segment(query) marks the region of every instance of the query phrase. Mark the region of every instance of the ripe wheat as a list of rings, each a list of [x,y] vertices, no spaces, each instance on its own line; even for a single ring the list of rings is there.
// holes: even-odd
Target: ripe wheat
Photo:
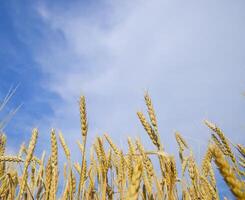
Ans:
[[[180,158],[180,162],[178,162],[178,158],[166,152],[161,142],[158,127],[158,122],[151,98],[147,92],[144,96],[149,117],[149,122],[142,112],[137,113],[139,119],[150,139],[153,144],[153,148],[148,152],[139,139],[128,138],[128,153],[125,148],[121,148],[115,144],[108,134],[101,137],[97,137],[88,152],[86,145],[87,139],[89,138],[87,112],[85,97],[81,97],[79,103],[81,126],[81,140],[75,141],[78,145],[78,150],[81,151],[81,160],[72,162],[72,154],[65,140],[68,136],[59,132],[58,137],[62,150],[58,148],[56,132],[52,128],[50,137],[51,149],[50,155],[44,152],[40,158],[36,156],[34,151],[37,145],[38,130],[34,128],[28,148],[23,143],[16,155],[10,155],[6,154],[6,145],[7,139],[4,134],[0,134],[0,199],[6,200],[13,199],[24,199],[53,200],[57,199],[68,200],[79,199],[91,200],[106,199],[110,200],[114,199],[131,200],[144,199],[142,200],[166,199],[175,200],[182,199],[186,200],[195,199],[203,199],[208,200],[219,199],[219,187],[216,180],[217,176],[222,176],[234,197],[241,200],[245,200],[245,149],[244,144],[233,145],[221,129],[209,121],[205,121],[205,124],[212,130],[211,139],[206,148],[206,152],[203,156],[201,165],[199,167],[195,157],[194,152],[179,132],[174,133]],[[65,157],[65,163],[58,162],[58,154]],[[177,163],[181,163],[178,168]],[[215,165],[219,170],[215,170]],[[62,167],[58,167],[59,163]]]

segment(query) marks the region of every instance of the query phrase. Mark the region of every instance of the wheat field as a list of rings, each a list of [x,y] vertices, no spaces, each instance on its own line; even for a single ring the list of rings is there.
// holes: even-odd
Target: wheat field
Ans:
[[[233,144],[218,126],[206,120],[204,122],[209,129],[211,129],[212,133],[200,166],[198,165],[193,151],[187,142],[179,132],[175,132],[176,144],[179,154],[177,157],[167,153],[162,142],[161,142],[156,115],[154,109],[150,96],[147,92],[144,97],[147,109],[148,118],[141,112],[137,112],[139,120],[152,142],[152,151],[146,151],[140,140],[136,139],[127,138],[128,146],[128,151],[124,151],[117,146],[112,140],[108,134],[96,138],[91,147],[86,145],[89,134],[85,97],[81,95],[79,105],[81,119],[81,141],[74,141],[78,146],[81,152],[81,160],[72,163],[70,150],[62,133],[58,133],[53,129],[50,134],[50,138],[51,152],[49,156],[44,151],[40,158],[35,155],[36,144],[38,139],[38,130],[34,127],[28,146],[22,144],[17,155],[7,155],[5,151],[7,142],[6,135],[2,133],[0,137],[0,198],[4,200],[11,199],[25,199],[29,200],[36,199],[44,199],[49,200],[59,199],[63,200],[82,199],[91,200],[96,199],[109,200],[113,199],[130,200],[143,199],[141,200],[165,199],[174,200],[181,199],[186,200],[195,199],[206,199],[204,200],[220,199],[219,186],[217,183],[217,176],[222,176],[225,182],[233,195],[233,199],[245,200],[245,146],[241,144]],[[59,163],[58,158],[58,152],[66,157],[66,163]],[[176,166],[177,159],[180,160],[181,166]],[[62,145],[62,150],[58,150],[58,143]],[[157,162],[152,162],[152,157],[156,158]],[[65,187],[58,188],[61,183]],[[105,148],[106,144],[110,148]]]

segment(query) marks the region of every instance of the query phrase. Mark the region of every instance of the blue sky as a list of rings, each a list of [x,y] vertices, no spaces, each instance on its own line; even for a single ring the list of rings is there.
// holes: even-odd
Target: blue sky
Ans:
[[[231,1],[227,0],[183,1],[154,0],[150,1],[136,0],[115,1],[111,0],[95,1],[6,1],[0,3],[0,96],[4,97],[11,85],[20,84],[14,97],[6,109],[6,111],[23,103],[21,109],[8,125],[5,131],[8,136],[10,151],[15,151],[22,141],[30,137],[32,127],[37,127],[41,130],[39,144],[41,148],[47,144],[50,127],[61,129],[70,146],[74,149],[75,155],[78,150],[73,144],[75,140],[80,139],[78,103],[79,95],[84,94],[87,98],[90,131],[89,138],[90,143],[95,136],[108,132],[122,148],[128,135],[133,137],[140,136],[147,147],[152,148],[147,136],[140,125],[136,115],[136,110],[145,111],[143,96],[145,90],[149,91],[157,111],[162,141],[170,153],[175,153],[174,130],[179,130],[194,148],[203,151],[211,132],[203,124],[203,120],[208,119],[220,125],[235,143],[245,143],[245,135],[244,113],[245,97],[241,95],[245,90],[245,36],[245,15],[244,8],[245,4],[243,0]]]

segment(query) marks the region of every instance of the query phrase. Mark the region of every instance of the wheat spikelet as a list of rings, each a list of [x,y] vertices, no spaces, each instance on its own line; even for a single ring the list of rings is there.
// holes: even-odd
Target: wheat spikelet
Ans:
[[[215,188],[216,188],[216,180],[214,170],[211,164],[210,165],[209,171],[210,181],[211,185]]]
[[[5,151],[6,141],[6,135],[5,134],[1,134],[0,137],[0,156],[3,156]]]
[[[129,181],[131,181],[133,173],[133,168],[134,168],[133,164],[134,164],[133,160],[134,160],[135,149],[133,144],[130,137],[129,139],[128,137],[128,150],[129,152],[128,157],[128,161],[129,165],[128,166],[129,170],[128,171]]]
[[[73,173],[71,173],[71,182],[70,180],[71,187],[70,185],[71,189],[71,199],[73,199],[73,197],[76,191],[76,179]]]
[[[182,176],[184,176],[185,171],[188,165],[188,158],[183,158],[183,161],[181,167]]]
[[[58,169],[56,165],[53,163],[52,164],[52,176],[51,181],[50,194],[50,198],[51,200],[55,200],[56,198],[57,182],[58,173]]]
[[[150,183],[151,183],[151,181],[154,175],[154,172],[153,165],[149,157],[146,156],[143,160],[143,163],[147,173]]]
[[[212,139],[214,142],[221,150],[224,154],[224,155],[229,156],[229,154],[225,147],[224,146],[221,142],[217,137],[215,134],[210,135],[212,136]]]
[[[158,130],[156,115],[155,113],[151,99],[148,93],[146,92],[144,96],[146,104],[148,109],[148,113],[152,124],[156,131]]]
[[[58,179],[58,148],[56,136],[55,131],[53,128],[51,131],[51,170],[52,168],[51,180],[50,195],[51,199],[55,199],[56,197],[56,192]]]
[[[243,157],[245,157],[245,147],[243,145],[239,144],[237,144],[238,151],[242,154]]]
[[[7,139],[6,138],[5,134],[1,134],[0,137],[0,156],[3,156],[5,152],[6,142]]]
[[[128,136],[127,143],[128,141],[129,153],[132,155],[134,155],[136,150],[135,151],[135,147],[133,143],[131,138],[129,137]]]
[[[186,147],[188,150],[188,146],[187,144],[180,134],[179,132],[175,132],[175,136],[177,143],[179,147],[179,156],[181,160],[182,163],[183,161],[183,152]]]
[[[31,165],[31,184],[33,188],[35,185],[35,178],[36,180],[35,175],[36,170],[35,166]]]
[[[234,164],[236,164],[236,159],[233,152],[232,151],[228,141],[224,134],[219,127],[218,127],[210,122],[209,123],[206,119],[205,122],[205,124],[215,132],[219,137],[225,148],[228,153],[229,156]]]
[[[147,173],[149,180],[150,184],[152,183],[152,179],[154,175],[154,171],[152,163],[150,159],[145,153],[144,147],[143,146],[139,140],[136,140],[136,144],[139,151],[142,156],[143,161],[143,165]]]
[[[55,167],[58,165],[58,148],[56,136],[55,131],[53,128],[51,131],[51,160],[54,168]]]
[[[80,117],[81,122],[82,136],[85,137],[87,136],[88,126],[87,120],[86,105],[85,97],[83,96],[81,96],[80,99],[80,115],[81,119]]]
[[[142,171],[142,165],[140,161],[138,161],[136,167],[134,169],[132,180],[132,181],[128,189],[127,194],[127,198],[125,199],[130,200],[137,200],[138,198],[139,191],[141,179]]]
[[[81,175],[81,167],[79,163],[74,163],[74,167],[79,175],[80,173]]]
[[[44,177],[46,178],[45,181],[45,188],[46,186],[45,194],[46,200],[48,200],[50,195],[51,182],[52,178],[51,180],[52,176],[52,164],[51,157],[49,157],[48,162],[46,166],[45,173],[46,176]]]
[[[185,200],[191,200],[191,199],[190,195],[187,190],[183,190],[182,195],[182,199]]]
[[[183,151],[185,147],[186,148],[188,149],[189,148],[186,142],[179,132],[175,132],[175,134],[176,140],[179,146]]]
[[[138,118],[140,119],[141,123],[148,134],[153,143],[158,149],[159,151],[160,149],[160,142],[158,137],[151,126],[147,121],[144,116],[143,113],[139,112],[137,112]]]
[[[94,176],[93,171],[94,173],[93,167],[94,169],[94,163],[92,168],[92,166],[91,166],[88,171],[89,183],[87,194],[87,199],[93,199],[94,195],[93,191],[94,189],[95,182],[94,181]]]
[[[3,134],[1,134],[0,137],[0,156],[4,156],[6,143],[6,136]],[[0,163],[0,177],[2,177],[5,171],[5,163]]]
[[[170,156],[170,161],[171,167],[172,177],[171,178],[173,182],[176,182],[178,175],[177,171],[176,164],[174,156]]]
[[[244,193],[245,188],[244,183],[237,179],[231,168],[229,164],[225,159],[222,153],[219,148],[216,147],[218,146],[212,146],[212,152],[214,156],[215,162],[218,167],[221,174],[228,185],[233,194],[239,199],[244,199],[245,197],[245,191]]]
[[[241,165],[244,169],[245,167],[245,158],[241,157],[239,157],[239,161],[240,167]]]
[[[103,143],[101,139],[101,138],[98,137],[97,140],[97,145],[94,147],[96,147],[96,151],[98,159],[99,159],[104,167],[106,167],[106,162],[107,164],[106,160],[107,162],[106,156],[103,145]]]
[[[82,187],[86,179],[87,167],[87,163],[85,159],[84,162],[82,170],[80,174],[81,178],[81,186],[79,187]]]
[[[188,169],[189,175],[192,181],[194,182],[194,180],[195,180],[197,175],[196,166],[193,156],[191,155],[188,159]]]
[[[24,165],[23,173],[22,176],[22,180],[20,185],[19,198],[23,197],[22,196],[27,183],[26,184],[27,180],[27,175],[28,175],[27,173],[28,167],[32,158],[36,144],[38,135],[38,131],[37,129],[33,129],[32,134],[31,140],[30,140],[27,154],[26,159]]]
[[[217,199],[216,193],[213,187],[204,176],[200,176],[201,181],[203,182],[207,189],[206,189],[205,193],[207,194],[211,194],[211,198],[208,199]]]
[[[67,178],[67,163],[65,162],[63,166],[63,174],[65,181]]]
[[[189,190],[189,194],[191,198],[192,199],[196,200],[200,199],[200,196],[199,198],[196,190],[194,186],[195,185],[192,185],[190,186],[188,192]]]
[[[18,162],[23,162],[23,159],[19,157],[15,156],[0,156],[0,162],[15,162],[20,163]]]
[[[33,156],[31,160],[32,162],[36,164],[41,165],[41,160],[39,159],[35,156]]]
[[[108,154],[107,159],[107,168],[112,168],[112,151],[109,149],[108,153],[106,154]]]
[[[142,174],[143,181],[146,188],[146,190],[148,194],[148,196],[151,196],[152,194],[152,182],[151,184],[148,178],[146,173],[144,171]]]
[[[205,178],[207,176],[210,168],[210,164],[212,160],[212,153],[210,147],[210,145],[209,145],[206,151],[206,153],[202,162],[202,167],[201,165],[202,171],[202,172]]]
[[[114,152],[118,155],[120,154],[120,152],[119,148],[115,145],[111,139],[108,134],[105,133],[104,135],[107,141],[110,145]]]
[[[63,136],[61,132],[59,132],[59,139],[62,147],[68,160],[70,160],[70,151],[67,145]]]
[[[119,173],[118,178],[119,176],[119,181],[117,182],[120,182],[123,188],[125,181],[125,160],[123,154],[122,150],[121,152],[120,150],[119,159]]]

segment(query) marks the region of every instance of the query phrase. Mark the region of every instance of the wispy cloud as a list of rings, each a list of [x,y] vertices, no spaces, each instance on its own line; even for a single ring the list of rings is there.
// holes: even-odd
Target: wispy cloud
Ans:
[[[53,9],[42,3],[36,8],[50,30],[51,34],[47,36],[47,40],[36,49],[35,57],[42,69],[49,76],[44,82],[44,87],[56,93],[63,99],[60,103],[53,104],[55,112],[51,122],[67,131],[74,134],[78,132],[79,123],[78,118],[77,101],[80,94],[85,94],[88,99],[88,106],[90,121],[90,127],[93,134],[108,131],[118,140],[125,139],[125,135],[132,134],[144,135],[135,115],[135,110],[143,108],[142,96],[145,90],[149,90],[157,109],[163,140],[172,148],[173,130],[177,129],[194,141],[209,137],[202,125],[203,118],[209,118],[222,126],[237,141],[245,138],[240,134],[244,129],[242,117],[245,117],[240,108],[244,105],[244,99],[241,95],[245,84],[243,77],[245,60],[243,54],[245,41],[243,37],[245,30],[241,2],[232,3],[228,1],[212,3],[208,1],[198,2],[156,1],[139,1],[132,3],[128,2],[119,6],[113,1],[98,5],[105,10],[101,11],[97,5],[91,5],[85,12],[82,4],[66,9],[57,7]]]

